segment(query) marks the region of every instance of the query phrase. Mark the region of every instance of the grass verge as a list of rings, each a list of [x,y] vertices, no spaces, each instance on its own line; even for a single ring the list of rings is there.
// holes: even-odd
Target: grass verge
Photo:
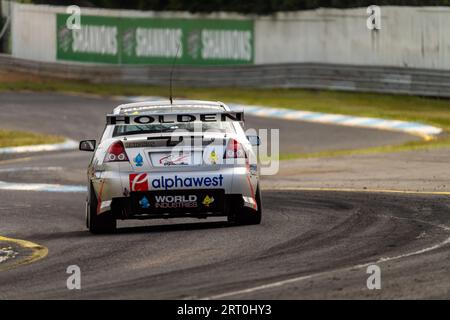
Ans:
[[[348,155],[357,155],[377,153],[384,153],[404,151],[423,150],[429,150],[437,148],[441,148],[450,147],[450,139],[446,138],[441,138],[430,141],[413,141],[398,145],[391,145],[374,147],[359,149],[354,149],[336,150],[326,151],[311,153],[304,153],[300,154],[294,153],[281,153],[279,158],[282,160],[307,159],[307,158],[334,157]]]
[[[219,100],[230,102],[329,113],[421,122],[440,127],[444,129],[446,133],[450,133],[450,99],[439,99],[402,95],[350,92],[329,91],[325,90],[232,88],[198,88],[174,87],[175,97],[183,98],[211,100]],[[62,92],[93,94],[105,96],[118,95],[140,95],[167,96],[168,88],[140,85],[94,84],[81,81],[76,81],[36,78],[31,76],[16,74],[12,75],[0,72],[0,90],[20,90]],[[349,154],[379,152],[388,152],[450,146],[450,137],[445,133],[443,136],[431,141],[422,141],[410,142],[400,145],[379,147],[356,150],[329,151],[311,154],[282,154],[282,159],[331,156]]]
[[[20,131],[0,130],[0,148],[6,147],[21,146],[30,145],[47,144],[60,143],[64,141],[65,139],[61,137],[51,135],[39,134],[27,132]]]

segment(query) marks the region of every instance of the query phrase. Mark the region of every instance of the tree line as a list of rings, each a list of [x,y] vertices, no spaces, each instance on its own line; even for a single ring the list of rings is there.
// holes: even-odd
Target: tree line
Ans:
[[[380,6],[387,5],[416,6],[450,6],[450,0],[32,0],[33,3],[40,4],[69,5],[75,4],[80,6],[89,7],[112,8],[161,11],[166,10],[171,11],[208,12],[220,11],[261,14],[269,14],[278,11],[288,11],[313,9],[322,7],[341,8],[364,7],[375,4]]]

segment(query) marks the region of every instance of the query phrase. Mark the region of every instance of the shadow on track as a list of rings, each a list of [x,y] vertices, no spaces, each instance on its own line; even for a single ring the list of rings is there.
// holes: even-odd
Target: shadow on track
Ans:
[[[66,239],[73,239],[89,237],[95,237],[106,236],[110,237],[131,234],[151,233],[166,232],[185,231],[200,230],[222,228],[234,226],[224,221],[220,221],[216,222],[183,223],[161,225],[141,226],[135,226],[118,228],[115,233],[107,234],[91,234],[88,230],[61,232],[54,232],[47,234],[32,234],[27,236],[33,238],[33,239],[42,241],[43,240]]]
[[[211,222],[189,223],[182,223],[162,225],[150,226],[144,226],[130,227],[118,228],[116,232],[110,235],[130,234],[135,233],[152,233],[159,232],[182,231],[198,230],[207,229],[221,228],[228,227],[232,226],[226,222],[220,221],[218,222]]]

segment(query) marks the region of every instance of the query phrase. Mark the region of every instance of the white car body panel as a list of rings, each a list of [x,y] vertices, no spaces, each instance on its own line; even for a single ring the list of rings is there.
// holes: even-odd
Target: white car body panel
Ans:
[[[255,153],[246,136],[239,122],[231,122],[235,132],[217,132],[200,134],[189,132],[181,134],[165,133],[137,134],[113,137],[114,125],[107,125],[100,142],[96,149],[88,171],[88,182],[93,187],[99,203],[97,214],[103,214],[112,210],[114,199],[128,200],[131,193],[138,193],[136,188],[148,187],[147,191],[202,190],[213,190],[222,189],[225,195],[239,195],[242,199],[245,206],[257,210],[255,195],[259,179]],[[170,111],[174,108],[166,100],[156,102],[142,102],[122,105],[115,108],[113,114],[117,115],[125,113],[145,114],[154,108],[159,110],[164,109]],[[173,106],[191,109],[206,110],[231,111],[225,104],[218,102],[192,101],[174,101]],[[129,161],[119,162],[104,162],[109,147],[116,141],[122,141]],[[223,159],[227,144],[232,138],[240,143],[247,156],[247,162],[243,159]],[[177,139],[181,137],[186,141],[202,142],[207,145],[198,145],[190,149],[184,146],[177,145],[176,147],[139,145],[153,143],[161,143],[169,136],[173,136]],[[206,144],[210,141],[226,141],[221,144]],[[140,181],[135,180],[138,174]],[[175,148],[178,153],[172,153]],[[147,179],[147,185],[142,180]]]

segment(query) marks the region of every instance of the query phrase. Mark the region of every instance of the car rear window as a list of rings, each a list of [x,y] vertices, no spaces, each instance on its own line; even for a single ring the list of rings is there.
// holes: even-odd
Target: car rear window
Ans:
[[[119,136],[141,134],[147,134],[162,133],[173,132],[178,130],[182,130],[190,132],[194,132],[195,130],[199,130],[199,125],[201,125],[201,130],[204,131],[224,133],[235,133],[234,125],[230,122],[212,122],[210,123],[200,123],[202,124],[187,123],[156,124],[136,125],[115,125],[113,133],[113,137]]]
[[[137,125],[115,125],[113,132],[113,137],[128,135],[144,134],[165,133],[180,130],[191,132],[198,130],[201,124],[201,131],[206,131],[224,133],[235,133],[235,128],[231,122],[222,122],[218,122],[192,123],[160,123]],[[163,113],[168,111],[176,113],[203,112],[219,112],[225,110],[223,106],[207,105],[178,105],[180,106],[166,107],[154,106],[144,107],[144,110],[140,107],[125,109],[120,114],[133,114],[138,111],[140,115],[150,115],[154,113]]]

